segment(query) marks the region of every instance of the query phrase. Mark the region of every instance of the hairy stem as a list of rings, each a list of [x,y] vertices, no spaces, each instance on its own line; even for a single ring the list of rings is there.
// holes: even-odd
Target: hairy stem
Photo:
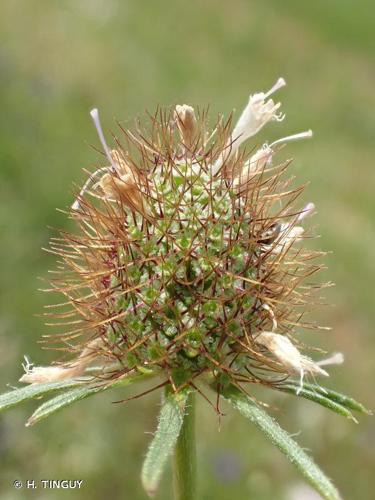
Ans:
[[[173,476],[174,500],[194,500],[196,493],[196,453],[195,430],[195,395],[190,393],[187,400],[186,408],[183,422],[179,436],[176,445],[173,458]]]

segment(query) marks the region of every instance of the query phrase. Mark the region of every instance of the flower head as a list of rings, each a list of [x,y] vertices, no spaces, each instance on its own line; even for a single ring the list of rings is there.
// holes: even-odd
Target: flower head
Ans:
[[[239,146],[270,121],[282,121],[284,117],[270,96],[286,83],[281,77],[269,92],[253,94],[233,130],[230,119],[220,118],[210,133],[206,113],[185,104],[167,111],[159,110],[143,128],[138,120],[135,131],[122,129],[114,150],[107,145],[96,108],[91,113],[107,163],[90,174],[71,207],[70,215],[77,225],[74,235],[63,231],[51,241],[50,251],[60,258],[48,291],[62,295],[60,303],[48,306],[48,324],[60,328],[54,335],[46,335],[44,342],[52,343],[67,356],[50,366],[34,366],[25,356],[24,373],[20,380],[31,385],[0,395],[0,410],[12,407],[30,398],[37,398],[56,391],[61,393],[40,405],[25,425],[30,426],[76,401],[114,387],[129,385],[141,379],[159,377],[158,384],[141,395],[163,387],[165,391],[157,428],[143,465],[141,477],[146,492],[153,497],[168,457],[175,447],[174,474],[178,492],[194,498],[193,443],[194,393],[199,393],[221,414],[219,406],[221,396],[259,428],[290,460],[325,498],[340,499],[338,491],[298,445],[261,407],[248,388],[255,384],[304,397],[356,422],[352,412],[372,413],[354,399],[305,380],[329,374],[321,367],[344,362],[341,352],[320,360],[301,341],[301,329],[323,329],[308,320],[307,311],[320,301],[314,297],[319,286],[310,279],[321,267],[316,260],[323,253],[304,248],[305,219],[316,210],[312,201],[301,208],[299,197],[304,187],[294,186],[287,174],[290,161],[274,165],[279,149],[290,142],[311,137],[311,130],[295,134],[255,147],[250,154]],[[205,394],[206,388],[216,392],[216,405]]]
[[[281,121],[280,105],[269,97],[286,83],[281,77],[269,92],[252,95],[233,131],[220,120],[211,135],[207,133],[207,114],[197,112],[189,105],[176,106],[170,113],[159,112],[152,118],[149,130],[125,131],[126,148],[118,138],[116,149],[108,148],[96,108],[91,113],[108,162],[88,178],[71,209],[79,233],[54,239],[51,250],[63,259],[66,274],[53,281],[51,290],[66,297],[49,316],[65,320],[66,330],[54,336],[74,359],[56,366],[27,368],[22,381],[32,383],[82,375],[93,360],[98,367],[97,376],[110,382],[135,372],[145,370],[160,376],[175,390],[187,385],[195,386],[195,379],[258,383],[271,386],[292,373],[305,374],[326,375],[317,363],[300,353],[292,340],[305,308],[311,304],[314,288],[302,285],[303,277],[315,273],[320,267],[312,262],[319,254],[303,248],[299,242],[304,238],[300,221],[315,210],[312,202],[302,209],[296,207],[301,188],[287,189],[290,181],[285,179],[285,163],[268,169],[281,144],[311,136],[311,131],[289,136],[262,147],[249,156],[237,154],[240,144],[256,134],[268,121]],[[305,321],[303,327],[314,327]]]

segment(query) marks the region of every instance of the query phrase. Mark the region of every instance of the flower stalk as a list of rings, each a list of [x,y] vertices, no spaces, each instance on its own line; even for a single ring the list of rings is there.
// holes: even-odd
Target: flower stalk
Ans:
[[[196,466],[196,447],[195,424],[195,395],[192,391],[188,397],[182,427],[175,447],[173,459],[173,478],[174,500],[194,500],[196,497],[196,477],[197,473]]]

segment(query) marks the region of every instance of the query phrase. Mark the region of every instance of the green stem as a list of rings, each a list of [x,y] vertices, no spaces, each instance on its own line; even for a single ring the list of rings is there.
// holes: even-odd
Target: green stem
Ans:
[[[194,500],[196,489],[196,453],[195,430],[195,395],[190,393],[187,400],[186,407],[186,411],[180,433],[176,445],[173,458],[173,474],[174,500]]]

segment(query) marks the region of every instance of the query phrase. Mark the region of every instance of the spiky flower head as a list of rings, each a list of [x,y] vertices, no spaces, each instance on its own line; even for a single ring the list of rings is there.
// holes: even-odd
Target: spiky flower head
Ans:
[[[312,137],[310,130],[258,146],[253,138],[268,122],[282,122],[285,117],[271,96],[286,84],[280,77],[270,91],[253,94],[234,128],[231,119],[220,118],[210,131],[206,111],[200,112],[185,104],[167,111],[159,110],[142,125],[139,120],[133,130],[121,128],[112,149],[107,145],[96,108],[91,113],[103,149],[105,164],[90,174],[68,212],[77,227],[74,235],[61,230],[59,237],[52,239],[49,251],[57,255],[59,260],[48,290],[63,297],[59,303],[49,306],[45,317],[60,331],[44,337],[45,346],[63,352],[63,358],[50,366],[35,366],[25,357],[23,382],[32,384],[0,395],[0,412],[32,398],[39,398],[54,392],[60,393],[39,406],[25,424],[32,425],[75,402],[110,388],[127,386],[144,378],[159,377],[159,382],[144,393],[166,386],[157,427],[143,464],[141,477],[144,488],[151,497],[155,494],[168,457],[175,449],[173,462],[175,499],[195,499],[194,434],[194,393],[198,392],[208,400],[204,383],[217,394],[215,409],[220,415],[220,396],[254,424],[298,469],[315,489],[327,500],[340,500],[340,493],[298,444],[261,408],[252,394],[250,384],[257,384],[306,398],[356,422],[353,412],[372,413],[352,398],[315,383],[306,382],[305,377],[328,376],[323,365],[343,363],[343,354],[337,353],[323,360],[314,360],[318,351],[301,343],[302,328],[321,329],[304,314],[320,301],[316,294],[323,285],[315,284],[313,276],[321,268],[317,259],[323,253],[304,248],[304,239],[313,235],[305,227],[305,220],[316,211],[313,203],[302,205],[299,198],[305,186],[295,186],[288,173],[290,161],[275,162],[280,149],[290,142]]]
[[[47,313],[64,331],[48,337],[47,341],[59,342],[58,349],[67,351],[74,358],[50,367],[27,367],[22,381],[32,383],[59,380],[84,374],[93,362],[91,374],[110,383],[137,371],[158,375],[177,392],[188,385],[197,389],[197,380],[208,381],[219,389],[229,382],[236,385],[246,382],[275,386],[292,374],[298,374],[302,388],[304,374],[328,375],[317,363],[301,352],[303,347],[295,335],[299,328],[316,327],[302,319],[307,305],[312,306],[315,287],[306,282],[321,267],[314,262],[319,253],[303,248],[304,230],[301,221],[315,211],[313,203],[303,206],[298,199],[304,187],[295,187],[287,174],[290,161],[274,165],[278,150],[290,141],[311,137],[311,130],[256,147],[255,141],[247,148],[241,146],[269,122],[281,122],[284,117],[270,96],[286,84],[281,77],[269,92],[251,95],[247,105],[233,129],[229,119],[220,118],[211,131],[208,127],[206,112],[197,112],[189,105],[177,106],[169,111],[158,110],[145,127],[138,123],[134,131],[122,129],[114,150],[108,147],[101,128],[97,109],[91,112],[108,163],[90,175],[69,212],[79,228],[76,234],[63,233],[52,241],[51,249],[60,259],[50,290],[65,297]]]

